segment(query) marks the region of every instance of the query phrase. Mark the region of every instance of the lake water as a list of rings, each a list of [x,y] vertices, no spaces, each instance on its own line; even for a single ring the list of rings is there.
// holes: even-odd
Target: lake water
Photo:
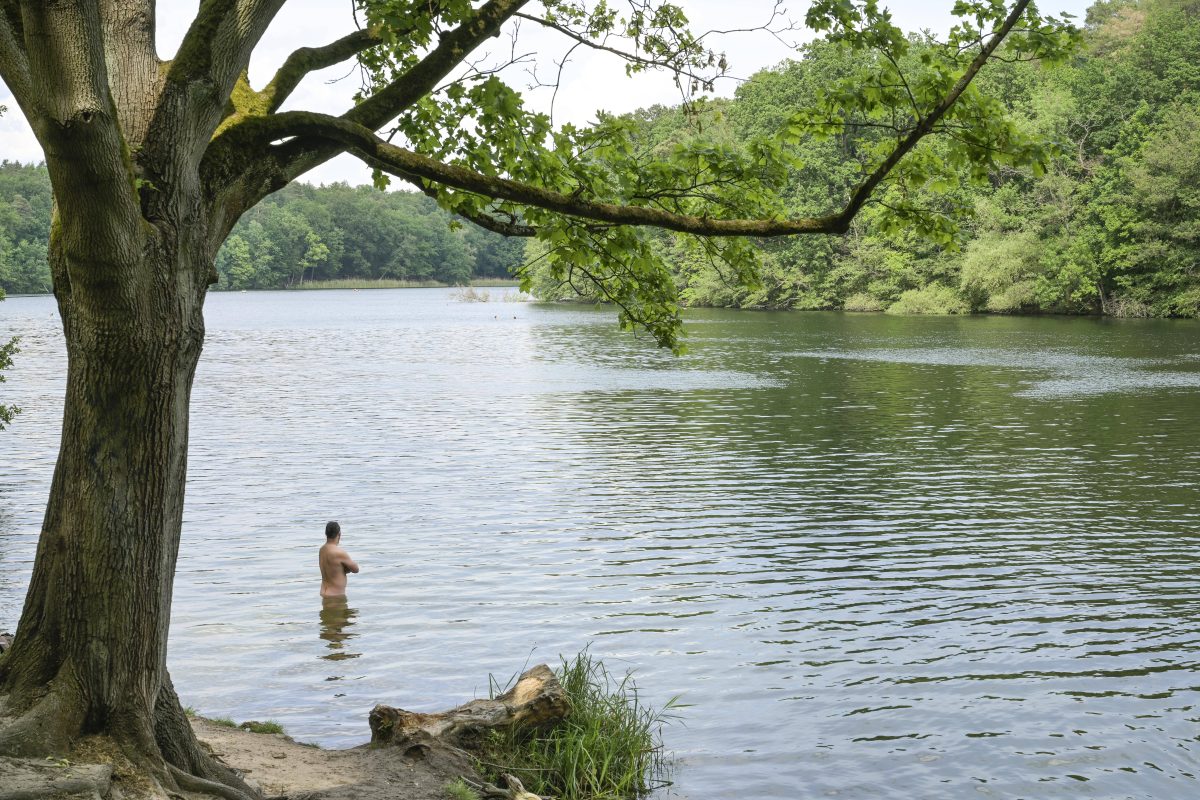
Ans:
[[[168,660],[181,698],[207,715],[279,720],[296,738],[337,747],[367,740],[366,714],[377,701],[421,711],[445,708],[488,691],[488,681],[587,647],[615,670],[633,669],[646,699],[686,703],[664,737],[676,756],[674,793],[687,798],[1155,798],[1195,798],[1200,785],[1200,323],[1046,318],[913,318],[825,313],[696,312],[690,315],[690,355],[676,359],[617,329],[610,311],[501,302],[462,303],[443,290],[219,294],[208,299],[208,341],[195,388],[189,490]],[[0,629],[16,626],[57,444],[65,355],[50,298],[12,298],[0,305],[0,333],[25,336],[3,396],[26,410],[0,440]],[[322,616],[315,559],[325,521],[336,517],[362,573],[351,577],[347,612]]]

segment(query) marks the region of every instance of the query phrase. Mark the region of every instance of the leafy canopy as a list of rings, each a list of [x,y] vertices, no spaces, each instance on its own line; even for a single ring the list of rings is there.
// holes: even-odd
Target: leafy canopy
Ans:
[[[814,139],[838,137],[851,143],[859,161],[857,179],[846,194],[832,197],[810,232],[840,232],[872,195],[885,212],[877,217],[885,229],[911,228],[938,241],[951,242],[955,219],[943,211],[932,211],[919,200],[922,189],[949,187],[963,168],[981,182],[1000,165],[1044,167],[1052,147],[1023,133],[1000,103],[969,83],[989,57],[1057,64],[1068,56],[1077,36],[1069,21],[1044,18],[1032,3],[957,2],[953,10],[959,20],[944,41],[929,40],[917,50],[876,1],[818,0],[808,10],[805,23],[848,51],[870,54],[861,69],[827,85],[811,107],[794,110],[777,129],[737,142],[715,141],[699,130],[664,153],[645,147],[631,118],[601,114],[592,126],[554,125],[547,114],[530,110],[502,68],[478,66],[432,90],[400,114],[387,136],[445,164],[596,203],[655,210],[702,220],[785,220],[787,188],[802,163],[804,145]],[[514,193],[504,196],[468,184],[450,185],[376,162],[377,182],[384,183],[388,172],[418,185],[447,209],[470,218],[500,221],[540,240],[552,279],[565,284],[587,284],[592,295],[617,304],[622,327],[647,329],[659,344],[680,351],[680,299],[670,270],[646,230],[537,206]],[[652,69],[672,73],[690,109],[704,108],[704,94],[728,69],[724,56],[707,47],[705,36],[692,33],[682,6],[639,0],[618,6],[603,0],[544,0],[537,15],[516,15],[553,29],[578,43],[625,54],[629,73]],[[443,29],[471,24],[477,12],[468,0],[441,2],[430,16],[426,0],[358,0],[367,22],[383,31],[383,43],[359,55],[369,79],[358,100],[365,102],[420,65],[422,49],[434,45]],[[734,281],[751,287],[759,282],[758,248],[747,236],[699,235],[695,245],[702,257],[722,264]],[[946,141],[936,149],[921,141],[931,135]]]

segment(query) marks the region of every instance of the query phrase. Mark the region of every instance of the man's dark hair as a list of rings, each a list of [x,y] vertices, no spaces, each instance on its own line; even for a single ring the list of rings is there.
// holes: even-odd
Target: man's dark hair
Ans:
[[[327,539],[333,539],[340,535],[341,531],[340,524],[336,521],[329,521],[326,526],[325,533]]]

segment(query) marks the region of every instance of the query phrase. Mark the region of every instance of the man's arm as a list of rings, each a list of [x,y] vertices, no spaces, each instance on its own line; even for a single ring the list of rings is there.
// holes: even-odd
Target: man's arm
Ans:
[[[359,573],[359,567],[355,561],[351,559],[348,553],[343,550],[340,554],[342,567],[345,573]]]

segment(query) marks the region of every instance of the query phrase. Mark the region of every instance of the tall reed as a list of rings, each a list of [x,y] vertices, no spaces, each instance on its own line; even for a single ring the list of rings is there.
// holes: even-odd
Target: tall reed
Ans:
[[[571,710],[566,719],[548,730],[495,732],[486,741],[481,761],[484,771],[495,777],[506,771],[520,778],[528,790],[540,795],[551,795],[560,800],[624,800],[641,796],[668,782],[660,728],[673,717],[672,710],[678,706],[676,697],[658,709],[643,702],[630,673],[617,678],[586,650],[570,660],[563,658],[556,674],[571,702]]]

